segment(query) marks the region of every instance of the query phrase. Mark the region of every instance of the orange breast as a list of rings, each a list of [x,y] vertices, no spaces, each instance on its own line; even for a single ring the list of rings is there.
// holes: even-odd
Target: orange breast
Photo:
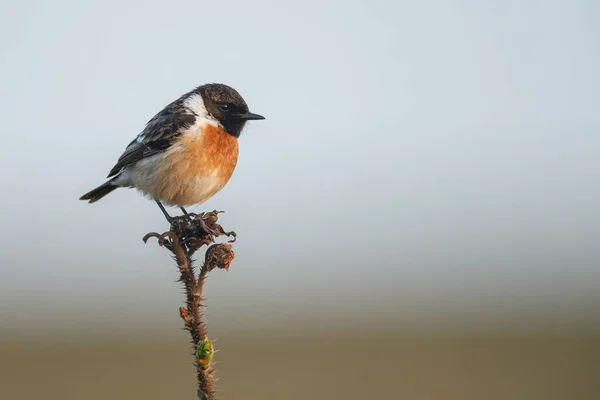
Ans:
[[[179,205],[186,205],[202,203],[211,197],[225,185],[232,175],[238,159],[238,140],[221,129],[205,123],[201,128],[202,132],[189,132],[181,136],[167,153],[161,162],[157,172],[155,190],[157,197],[168,204]]]

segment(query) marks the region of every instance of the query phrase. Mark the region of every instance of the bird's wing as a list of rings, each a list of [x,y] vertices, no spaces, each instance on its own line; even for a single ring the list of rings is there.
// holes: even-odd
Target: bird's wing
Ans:
[[[195,123],[197,116],[183,105],[183,98],[180,98],[167,106],[157,114],[147,123],[145,129],[128,146],[108,175],[109,178],[118,174],[124,168],[142,159],[156,154],[169,148],[173,141]]]

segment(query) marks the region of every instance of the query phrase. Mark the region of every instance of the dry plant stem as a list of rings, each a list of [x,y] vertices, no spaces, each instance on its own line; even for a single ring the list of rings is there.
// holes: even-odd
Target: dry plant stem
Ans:
[[[235,241],[235,232],[225,232],[217,222],[219,211],[192,215],[192,220],[184,217],[176,219],[171,226],[171,230],[162,234],[154,232],[148,233],[144,238],[145,243],[150,237],[158,237],[159,244],[170,250],[176,261],[180,276],[179,281],[183,283],[186,294],[186,306],[179,309],[180,316],[183,320],[185,329],[189,331],[196,359],[195,365],[197,370],[198,386],[197,396],[201,400],[215,400],[215,395],[213,369],[211,365],[213,352],[203,315],[202,292],[206,275],[215,268],[219,268],[228,270],[234,256],[231,244],[227,243],[213,244],[206,250],[204,262],[197,278],[195,277],[192,255],[204,245],[208,245],[214,242],[215,238],[222,235],[233,236],[231,242]],[[203,351],[209,347],[210,351]]]

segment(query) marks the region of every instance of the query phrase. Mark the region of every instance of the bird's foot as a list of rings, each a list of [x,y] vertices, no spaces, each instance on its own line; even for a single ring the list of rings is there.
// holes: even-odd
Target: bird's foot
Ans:
[[[188,218],[192,223],[194,219],[197,215],[198,214],[193,213],[189,213],[184,207],[180,207],[180,209],[183,213],[184,216]]]
[[[171,231],[173,232],[185,242],[210,244],[218,237],[223,235],[233,237],[231,242],[235,241],[236,236],[235,232],[226,232],[218,222],[218,211],[196,214],[190,213],[184,215],[172,218],[171,225]]]

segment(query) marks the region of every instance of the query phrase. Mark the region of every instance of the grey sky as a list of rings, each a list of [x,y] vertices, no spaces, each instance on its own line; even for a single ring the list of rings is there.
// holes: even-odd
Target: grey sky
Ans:
[[[41,301],[48,314],[66,314],[85,305],[101,311],[152,307],[171,310],[181,300],[168,254],[140,240],[147,231],[167,229],[159,209],[132,191],[120,190],[92,206],[76,199],[100,183],[128,143],[157,111],[183,93],[205,82],[224,82],[239,90],[253,111],[267,116],[265,121],[251,122],[241,136],[239,167],[224,190],[199,209],[224,209],[223,226],[238,231],[237,258],[230,273],[214,274],[208,287],[212,312],[251,316],[256,304],[285,313],[294,308],[336,310],[358,301],[369,309],[419,313],[446,307],[483,307],[580,311],[599,305],[600,161],[600,6],[595,1],[306,1],[287,4],[276,1],[120,1],[84,2],[74,1],[3,1],[0,16],[0,71],[2,224],[0,262],[0,315],[12,321],[28,317],[15,311]]]

